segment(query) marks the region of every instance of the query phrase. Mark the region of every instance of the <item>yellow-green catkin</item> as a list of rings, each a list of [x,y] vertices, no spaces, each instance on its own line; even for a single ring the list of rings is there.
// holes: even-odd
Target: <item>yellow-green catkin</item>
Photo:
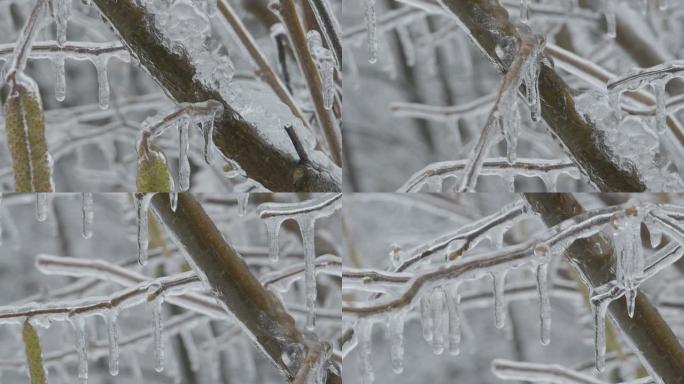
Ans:
[[[22,76],[21,81],[17,81],[13,86],[11,93],[6,101],[4,106],[8,140],[15,174],[15,191],[20,192],[53,192],[52,175],[45,132],[45,118],[38,87],[32,79]]]
[[[23,327],[22,335],[24,343],[27,362],[31,383],[32,384],[47,384],[47,379],[42,358],[42,354],[39,337],[36,331],[29,321],[25,321]]]
[[[168,169],[167,160],[164,154],[157,146],[142,144],[138,152],[137,183],[137,192],[173,192],[173,179]]]

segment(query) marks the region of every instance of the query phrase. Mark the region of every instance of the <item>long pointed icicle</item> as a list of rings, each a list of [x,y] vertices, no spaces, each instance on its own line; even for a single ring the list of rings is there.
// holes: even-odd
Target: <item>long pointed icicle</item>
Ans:
[[[596,300],[593,298],[590,300],[594,319],[595,335],[594,345],[595,353],[595,363],[597,371],[602,372],[605,368],[606,341],[605,328],[606,315],[608,306],[610,304],[610,300]]]
[[[658,134],[663,134],[667,129],[667,118],[666,95],[666,86],[667,80],[661,80],[656,80],[653,84],[655,92],[656,98],[656,130]]]
[[[108,332],[109,364],[109,371],[110,375],[114,376],[118,375],[119,371],[119,356],[118,333],[118,327],[117,322],[118,314],[116,310],[112,310],[107,313],[106,318],[107,328]]]
[[[101,109],[105,110],[109,108],[110,96],[110,88],[107,69],[108,62],[109,56],[102,56],[95,59],[94,62],[97,74],[98,82],[98,89],[99,105]]]
[[[164,300],[163,295],[158,294],[159,285],[151,285],[148,290],[148,300],[151,306],[153,323],[153,338],[154,348],[155,370],[161,373],[164,369],[165,355],[164,351],[163,330],[162,311],[162,307]]]
[[[374,374],[371,361],[372,351],[371,347],[372,325],[372,321],[360,321],[358,325],[360,354],[362,373],[362,384],[373,384],[374,380]]]
[[[190,166],[188,157],[189,145],[189,122],[181,120],[179,128],[179,191],[183,192],[188,190],[190,186]]]
[[[57,35],[57,42],[59,46],[63,46],[67,40],[67,30],[68,20],[70,13],[71,0],[53,0],[52,4]]]
[[[48,197],[48,193],[36,193],[36,217],[39,222],[43,222],[47,219]]]
[[[269,257],[272,262],[277,262],[279,258],[279,235],[280,227],[283,221],[275,217],[265,220],[269,241]]]
[[[65,100],[66,96],[66,83],[65,60],[65,55],[57,55],[53,60],[56,78],[55,87],[55,97],[57,101],[61,102]]]
[[[449,340],[449,353],[454,356],[459,355],[460,353],[461,329],[461,323],[459,306],[460,304],[460,296],[457,285],[452,285],[446,289],[447,297],[447,306],[449,322],[448,326]]]
[[[403,372],[404,364],[404,340],[403,336],[404,328],[404,315],[401,313],[390,316],[389,325],[389,337],[391,345],[391,356],[392,368],[395,373],[399,374]]]
[[[615,263],[616,279],[619,286],[625,290],[625,295],[629,317],[633,317],[638,286],[644,272],[645,263],[640,233],[641,223],[641,218],[636,208],[632,208],[625,211],[625,215],[617,218],[612,222],[614,228],[613,237],[616,258]]]
[[[431,303],[431,299],[429,295],[427,295],[421,298],[420,304],[420,308],[421,322],[423,332],[423,336],[426,341],[431,342],[433,338],[433,313]]]
[[[306,328],[309,330],[315,330],[315,319],[316,289],[315,262],[315,247],[314,226],[315,220],[311,217],[304,216],[298,220],[304,246],[305,260],[305,291],[307,311]]]
[[[536,273],[537,287],[539,296],[540,316],[540,321],[541,331],[540,340],[542,345],[548,345],[550,342],[551,322],[550,309],[550,302],[548,290],[548,264],[539,264],[536,268]]]
[[[137,234],[138,256],[138,263],[142,266],[146,265],[148,256],[147,249],[149,244],[148,229],[148,215],[150,203],[154,193],[135,193],[137,223]]]
[[[496,328],[503,328],[505,321],[505,307],[506,307],[504,295],[505,284],[505,280],[506,272],[499,272],[491,274],[493,282],[494,301],[495,319],[495,324]]]
[[[433,336],[432,345],[433,353],[438,355],[443,353],[444,349],[445,337],[444,317],[445,311],[445,293],[442,287],[438,287],[433,290],[432,295],[433,301],[432,305],[433,315]]]
[[[87,343],[85,325],[85,319],[77,315],[69,319],[74,330],[75,346],[78,357],[78,377],[82,383],[86,383],[88,378],[88,364]]]
[[[616,17],[614,0],[603,0],[603,10],[606,23],[606,36],[611,39],[616,37]]]
[[[85,191],[82,195],[82,234],[83,238],[88,239],[92,238],[92,225],[94,217],[93,198],[93,194]]]

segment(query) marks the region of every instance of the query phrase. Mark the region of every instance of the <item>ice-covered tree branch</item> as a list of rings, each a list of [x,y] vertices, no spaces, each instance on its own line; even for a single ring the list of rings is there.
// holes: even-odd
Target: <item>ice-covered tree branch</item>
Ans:
[[[293,381],[302,366],[304,357],[308,352],[307,340],[295,326],[294,321],[276,295],[268,291],[250,271],[238,253],[228,244],[199,204],[191,194],[181,193],[178,197],[178,204],[175,212],[171,210],[169,198],[166,194],[156,194],[151,201],[156,214],[175,240],[184,250],[194,265],[198,273],[205,277],[222,304],[247,333],[251,334],[260,349],[264,351],[287,378]],[[328,372],[328,382],[334,381],[338,374],[334,372]],[[322,370],[326,371],[328,367],[324,365]]]
[[[539,78],[539,90],[542,102],[542,116],[554,133],[559,138],[580,168],[601,191],[641,191],[645,189],[644,182],[634,167],[623,167],[614,162],[614,154],[604,145],[602,137],[598,136],[594,126],[578,112],[570,90],[554,69],[542,62]],[[485,0],[479,1],[441,0],[441,3],[455,15],[476,45],[481,48],[484,54],[503,72],[508,71],[513,58],[497,52],[497,48],[519,43],[521,38],[509,19],[507,11],[499,3]]]
[[[327,191],[340,189],[340,180],[339,173],[332,164],[317,157],[309,163],[303,164],[289,152],[268,141],[258,133],[258,127],[241,116],[233,100],[227,100],[216,87],[209,87],[197,78],[198,70],[185,50],[174,51],[165,43],[162,31],[158,29],[145,6],[135,1],[97,0],[93,2],[111,24],[132,54],[140,63],[162,86],[172,98],[179,102],[195,103],[213,99],[224,103],[224,114],[217,118],[213,141],[225,157],[237,161],[249,177],[274,191]]]

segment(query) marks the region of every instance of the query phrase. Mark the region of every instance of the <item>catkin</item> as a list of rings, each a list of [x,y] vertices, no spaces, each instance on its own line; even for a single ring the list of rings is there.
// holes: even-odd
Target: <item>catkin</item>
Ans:
[[[42,359],[42,352],[38,335],[34,328],[29,321],[25,321],[23,327],[22,336],[24,344],[31,384],[46,384],[47,380]]]
[[[164,154],[158,147],[151,145],[141,144],[139,151],[139,155],[137,173],[137,192],[173,192],[173,179],[168,170],[167,160]]]
[[[45,136],[45,119],[40,96],[37,85],[29,78],[23,77],[20,82],[15,83],[4,107],[8,140],[15,174],[15,191],[20,192],[53,192],[52,179],[52,174],[47,143]]]

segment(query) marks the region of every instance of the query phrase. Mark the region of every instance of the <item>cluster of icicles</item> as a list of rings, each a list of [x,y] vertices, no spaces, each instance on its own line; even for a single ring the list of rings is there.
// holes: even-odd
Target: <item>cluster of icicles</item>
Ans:
[[[526,265],[532,267],[535,273],[540,305],[541,341],[543,345],[549,344],[551,324],[548,284],[548,264],[563,253],[575,240],[592,236],[607,229],[613,240],[615,257],[614,264],[616,278],[605,285],[591,288],[590,305],[594,316],[596,369],[602,372],[605,367],[605,324],[608,307],[611,302],[625,296],[629,317],[634,315],[637,290],[642,282],[676,261],[684,254],[684,247],[674,242],[657,251],[647,262],[642,248],[640,228],[643,222],[651,235],[651,242],[654,249],[661,241],[662,233],[667,233],[678,241],[684,241],[684,231],[667,220],[680,219],[684,214],[681,208],[648,205],[639,207],[623,208],[612,207],[588,213],[562,223],[550,230],[550,235],[546,240],[530,244],[529,252],[514,262],[508,261],[483,267],[478,271],[472,271],[455,278],[425,282],[424,286],[415,290],[415,294],[408,305],[381,309],[374,305],[369,313],[362,310],[344,314],[345,322],[354,328],[353,339],[344,348],[343,355],[358,345],[364,384],[373,384],[374,375],[371,363],[371,335],[374,322],[386,322],[389,334],[391,360],[394,371],[400,373],[403,369],[403,335],[404,323],[414,308],[419,312],[425,340],[431,344],[434,353],[441,354],[446,348],[452,355],[458,355],[460,351],[461,320],[459,287],[464,281],[489,276],[493,283],[494,313],[496,328],[504,327],[505,314],[504,281],[508,271]],[[403,286],[410,286],[418,278],[404,272],[387,275],[404,280]],[[394,267],[402,266],[401,251],[395,246],[390,254]],[[445,248],[439,239],[435,244],[417,249],[416,254]],[[388,292],[371,286],[365,280],[353,288],[373,292]],[[463,239],[456,239],[456,245],[446,247],[447,256],[452,250],[463,247]],[[439,269],[458,266],[460,259]],[[400,286],[392,283],[392,293]],[[496,241],[496,249],[500,249],[502,244]],[[496,238],[500,238],[503,231],[498,231]],[[509,212],[500,216],[508,216],[515,208]]]
[[[223,113],[223,104],[214,100],[210,100],[199,103],[181,103],[175,111],[160,118],[156,116],[147,119],[142,123],[143,135],[149,135],[150,140],[158,137],[168,130],[179,130],[179,162],[178,166],[179,172],[178,178],[179,182],[177,192],[187,191],[190,186],[190,164],[188,159],[189,143],[189,133],[190,127],[196,126],[200,128],[204,142],[204,158],[207,164],[212,164],[215,157],[215,145],[213,140],[214,120]],[[230,169],[240,169],[234,166]]]
[[[304,249],[304,256],[305,270],[304,279],[307,315],[306,320],[306,327],[309,331],[315,329],[316,277],[315,261],[316,257],[315,244],[315,220],[329,216],[341,208],[341,194],[326,194],[314,199],[298,203],[265,203],[260,205],[257,210],[259,216],[266,226],[269,239],[269,254],[272,262],[277,262],[279,258],[279,233],[282,223],[287,220],[293,220],[297,222],[301,232]]]
[[[92,236],[92,227],[94,219],[94,212],[93,193],[87,192],[81,193],[82,205],[82,237],[89,240]],[[49,205],[49,193],[35,193],[35,206],[36,218],[39,222],[43,222],[47,220]],[[2,227],[0,224],[0,246],[2,243]],[[2,202],[2,193],[0,193],[0,205]]]
[[[152,335],[152,343],[154,352],[155,368],[156,372],[163,372],[165,360],[162,314],[162,306],[165,296],[175,296],[182,295],[190,291],[202,290],[204,286],[199,279],[192,279],[195,272],[186,272],[181,274],[154,280],[138,287],[132,287],[119,296],[127,298],[118,301],[116,305],[104,306],[98,306],[94,305],[86,299],[68,304],[79,309],[66,312],[29,315],[25,317],[8,318],[2,322],[20,324],[27,321],[34,325],[47,328],[55,321],[67,321],[71,326],[74,332],[74,343],[78,361],[77,374],[80,383],[86,383],[88,378],[88,342],[86,322],[88,317],[98,316],[106,321],[109,362],[109,372],[113,377],[119,374],[119,334],[117,321],[120,311],[145,303],[150,306],[153,330]],[[23,313],[36,312],[31,303],[24,307],[16,308],[15,312]],[[111,302],[120,297],[112,297]]]
[[[94,66],[97,72],[99,104],[102,109],[109,109],[110,99],[110,87],[108,78],[107,67],[111,58],[116,58],[124,62],[130,62],[130,56],[124,47],[119,44],[97,43],[78,43],[80,50],[71,53],[66,47],[70,44],[67,40],[67,27],[71,12],[71,0],[40,0],[36,28],[25,28],[17,41],[18,46],[27,46],[29,52],[34,44],[48,47],[56,45],[56,49],[39,49],[29,53],[31,57],[39,59],[49,59],[53,64],[56,76],[55,91],[55,97],[60,102],[65,100],[66,94],[65,58],[90,61]],[[38,43],[34,42],[37,30],[47,25],[51,20],[55,23],[56,29],[56,41],[49,41]],[[48,8],[52,10],[48,16]]]

